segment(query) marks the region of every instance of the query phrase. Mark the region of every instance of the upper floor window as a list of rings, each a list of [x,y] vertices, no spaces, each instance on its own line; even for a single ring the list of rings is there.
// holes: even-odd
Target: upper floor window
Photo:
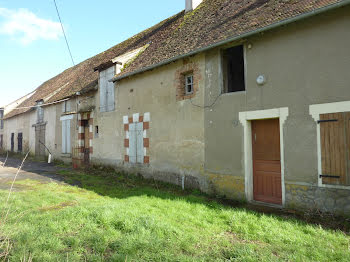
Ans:
[[[193,75],[191,74],[187,74],[189,75],[185,75],[185,93],[186,95],[193,94]]]
[[[43,104],[43,100],[39,101],[37,103],[37,123],[40,123],[44,121],[44,110],[42,106],[41,105]]]
[[[100,108],[100,112],[107,112],[112,111],[116,108],[115,107],[114,83],[109,81],[114,77],[115,73],[115,66],[113,66],[105,70],[99,72],[99,82]]]
[[[2,107],[0,110],[0,129],[3,129],[4,127],[3,116],[4,118],[4,110]]]
[[[71,104],[69,100],[67,100],[63,102],[62,105],[62,112],[64,113],[71,112]]]
[[[240,45],[224,50],[222,55],[223,77],[223,93],[229,93],[241,91],[245,91],[245,78],[244,53],[244,49],[243,45]]]

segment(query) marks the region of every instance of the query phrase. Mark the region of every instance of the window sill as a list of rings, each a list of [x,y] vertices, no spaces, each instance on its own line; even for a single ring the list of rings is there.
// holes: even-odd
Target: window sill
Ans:
[[[225,96],[236,95],[240,94],[244,94],[247,92],[245,91],[236,91],[238,92],[234,92],[222,93],[221,95]]]
[[[323,188],[336,189],[350,190],[350,186],[338,185],[323,184],[319,184],[319,187]]]

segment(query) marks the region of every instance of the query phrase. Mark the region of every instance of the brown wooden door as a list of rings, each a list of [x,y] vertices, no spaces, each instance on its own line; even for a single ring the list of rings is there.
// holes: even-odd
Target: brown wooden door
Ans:
[[[35,128],[35,152],[36,156],[45,156],[45,125],[36,125]]]
[[[88,121],[83,121],[85,122],[84,125],[84,162],[85,164],[89,164],[90,156],[90,149],[89,132],[89,128]]]
[[[279,119],[269,119],[265,120],[257,120],[252,122],[252,139],[253,161],[253,180],[254,200],[264,202],[276,204],[282,204],[281,168],[280,153],[280,142]]]

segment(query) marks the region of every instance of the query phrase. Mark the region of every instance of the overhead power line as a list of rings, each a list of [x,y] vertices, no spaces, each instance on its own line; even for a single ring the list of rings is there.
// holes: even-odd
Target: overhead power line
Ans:
[[[54,2],[57,13],[57,15],[59,19],[62,30],[64,36],[68,51],[69,51],[69,54],[71,58],[71,59],[74,67],[75,65],[75,64],[72,54],[65,32],[62,21],[60,15],[59,10],[57,5],[56,0],[53,0]]]

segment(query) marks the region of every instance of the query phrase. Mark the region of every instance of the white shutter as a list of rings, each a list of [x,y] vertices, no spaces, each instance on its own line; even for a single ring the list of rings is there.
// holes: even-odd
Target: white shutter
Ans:
[[[65,100],[62,104],[62,112],[65,113],[66,111],[66,102]]]
[[[114,76],[115,72],[115,68],[114,66],[109,68],[106,71],[106,82],[107,96],[106,100],[107,104],[107,108],[106,111],[112,111],[115,109],[115,105],[114,88],[114,83],[108,81],[111,80]]]
[[[129,162],[131,163],[135,163],[137,162],[136,151],[137,144],[136,129],[136,124],[134,123],[129,125]]]
[[[143,163],[144,161],[144,154],[143,137],[143,123],[141,122],[136,124],[136,129],[137,145],[136,149],[137,148],[136,152],[137,156],[137,163]]]
[[[63,122],[66,122],[66,151],[67,153],[71,153],[71,130],[70,132],[71,121],[69,120],[67,120]]]
[[[67,153],[67,145],[66,140],[67,142],[66,133],[66,120],[62,120],[64,121],[61,121],[62,127],[62,153]]]
[[[68,100],[66,102],[65,100],[66,106],[66,112],[71,112],[71,102],[72,101]]]
[[[99,88],[100,90],[99,94],[100,96],[100,112],[105,112],[106,110],[106,100],[107,96],[106,83],[106,72],[105,70],[100,72]]]

